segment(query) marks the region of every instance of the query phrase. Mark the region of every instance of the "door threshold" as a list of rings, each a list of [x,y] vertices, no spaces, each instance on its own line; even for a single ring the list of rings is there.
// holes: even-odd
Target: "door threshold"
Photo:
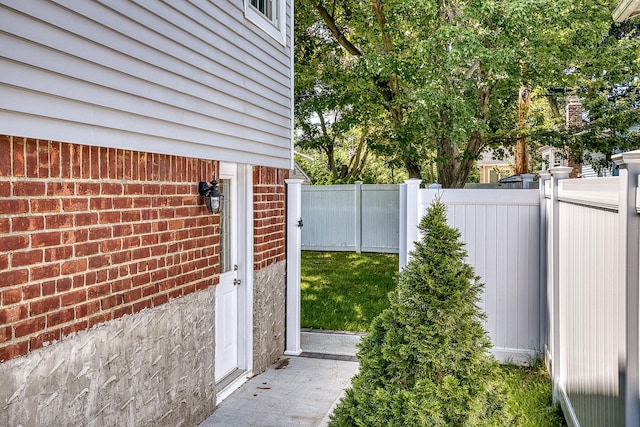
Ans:
[[[249,378],[251,374],[247,371],[236,368],[236,369],[224,377],[215,384],[216,392],[216,406],[220,404],[225,399],[244,384]]]

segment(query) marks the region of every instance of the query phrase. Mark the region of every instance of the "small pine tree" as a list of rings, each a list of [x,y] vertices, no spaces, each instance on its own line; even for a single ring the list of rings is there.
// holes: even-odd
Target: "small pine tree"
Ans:
[[[391,306],[375,319],[359,348],[360,372],[353,379],[352,386],[333,414],[331,426],[501,426],[510,424],[510,418],[505,408],[506,398],[497,361],[489,354],[490,342],[482,323],[484,315],[477,305],[483,286],[465,261],[466,253],[460,240],[460,232],[446,225],[446,206],[438,200],[430,206],[419,227],[424,237],[416,246],[411,259],[400,275],[397,289],[389,295]]]

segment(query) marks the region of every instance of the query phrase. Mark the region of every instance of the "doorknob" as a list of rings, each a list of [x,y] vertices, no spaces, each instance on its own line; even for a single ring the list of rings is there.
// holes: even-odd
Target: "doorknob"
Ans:
[[[241,280],[236,278],[235,280],[234,278],[233,284],[236,286],[241,284],[242,283]]]

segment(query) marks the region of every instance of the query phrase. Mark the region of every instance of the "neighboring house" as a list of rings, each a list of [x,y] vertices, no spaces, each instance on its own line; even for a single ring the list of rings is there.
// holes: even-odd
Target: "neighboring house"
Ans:
[[[217,401],[249,376],[262,371],[284,353],[285,279],[285,179],[293,164],[292,119],[292,1],[223,0],[151,1],[0,0],[0,301],[0,425],[185,425],[196,425],[214,411]],[[198,181],[211,181],[215,175],[225,196],[222,213],[209,214],[198,192]]]
[[[515,160],[512,154],[504,158],[497,158],[491,149],[487,151],[482,153],[480,158],[477,163],[480,175],[479,180],[479,184],[498,183],[503,178],[511,176],[515,173],[515,166],[514,168]]]

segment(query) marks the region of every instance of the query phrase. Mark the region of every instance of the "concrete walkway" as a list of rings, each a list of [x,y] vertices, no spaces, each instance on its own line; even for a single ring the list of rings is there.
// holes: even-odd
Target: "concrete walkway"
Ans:
[[[314,427],[327,425],[330,415],[358,369],[355,344],[361,339],[360,335],[352,334],[303,331],[301,337],[302,355],[296,357],[284,356],[274,365],[265,372],[249,380],[220,404],[213,415],[200,424],[200,427],[227,426],[234,427],[305,426]]]

